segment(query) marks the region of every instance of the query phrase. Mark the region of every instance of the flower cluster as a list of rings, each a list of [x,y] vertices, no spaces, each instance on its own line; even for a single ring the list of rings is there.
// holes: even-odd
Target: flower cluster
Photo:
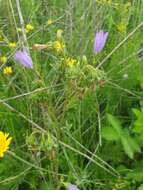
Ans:
[[[65,61],[66,65],[70,67],[72,67],[77,64],[77,60],[72,58],[67,58]]]
[[[58,53],[64,52],[65,48],[65,44],[62,38],[63,29],[62,31],[62,29],[58,29],[57,32],[57,40],[53,42],[53,47],[56,51]]]
[[[28,23],[25,27],[25,32],[28,33],[33,31],[34,30],[34,26],[32,24]],[[21,33],[22,32],[22,28],[18,27],[17,30],[17,32]]]
[[[120,33],[124,33],[126,30],[126,26],[125,22],[121,22],[117,25],[117,29]]]
[[[54,41],[53,48],[54,46],[54,48],[58,53],[63,52],[63,51],[65,47],[65,44],[61,41],[58,40]]]

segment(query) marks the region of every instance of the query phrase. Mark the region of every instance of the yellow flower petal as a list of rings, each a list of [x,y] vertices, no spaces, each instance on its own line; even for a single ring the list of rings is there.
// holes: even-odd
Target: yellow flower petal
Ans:
[[[3,71],[3,74],[6,75],[11,75],[13,72],[12,67],[10,66],[6,67],[5,67]]]
[[[64,50],[65,46],[66,45],[62,42],[58,40],[54,42],[54,49],[58,52],[62,52]]]
[[[10,48],[15,48],[16,47],[16,43],[14,42],[10,42],[9,45]]]
[[[10,138],[8,133],[3,133],[1,130],[0,132],[0,155],[1,159],[4,155],[4,154],[9,148],[10,143],[11,143],[12,138],[11,136]]]
[[[66,61],[66,65],[70,67],[72,67],[78,63],[76,59],[71,58],[67,58]]]

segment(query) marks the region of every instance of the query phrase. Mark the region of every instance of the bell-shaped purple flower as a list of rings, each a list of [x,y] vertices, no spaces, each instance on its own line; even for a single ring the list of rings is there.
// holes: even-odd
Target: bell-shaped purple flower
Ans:
[[[100,32],[97,32],[95,37],[94,44],[94,51],[95,53],[99,53],[104,47],[108,36],[108,32],[98,31]]]
[[[33,64],[32,60],[30,56],[25,49],[22,51],[20,50],[16,52],[14,57],[16,61],[20,62],[22,65],[28,68],[33,68]]]
[[[72,184],[70,184],[69,183],[68,188],[67,190],[79,190],[77,186]]]

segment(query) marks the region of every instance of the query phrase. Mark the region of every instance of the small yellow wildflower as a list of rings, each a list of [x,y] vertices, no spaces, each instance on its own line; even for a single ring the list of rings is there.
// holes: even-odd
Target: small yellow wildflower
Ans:
[[[16,43],[14,42],[10,42],[9,45],[10,48],[15,48],[16,47]]]
[[[65,44],[62,42],[58,40],[54,42],[53,46],[54,48],[58,53],[63,51],[65,47]]]
[[[0,63],[5,64],[7,61],[7,57],[5,56],[0,56]]]
[[[66,65],[70,67],[72,67],[77,64],[77,60],[72,58],[67,58],[66,61]]]
[[[26,31],[27,33],[30,32],[34,30],[34,26],[30,24],[27,24],[26,27]]]
[[[53,22],[50,18],[47,22],[48,25],[52,24]]]
[[[1,130],[0,132],[0,155],[1,159],[4,155],[4,154],[9,148],[10,143],[11,143],[12,138],[11,136],[10,138],[8,133],[3,133]]]
[[[12,67],[10,66],[6,67],[5,67],[3,71],[3,74],[6,75],[11,75],[13,71],[12,72]]]
[[[124,33],[126,30],[126,23],[122,22],[121,22],[117,25],[117,29],[120,33]]]
[[[57,32],[57,39],[61,39],[62,37],[63,30],[62,29],[58,29]]]

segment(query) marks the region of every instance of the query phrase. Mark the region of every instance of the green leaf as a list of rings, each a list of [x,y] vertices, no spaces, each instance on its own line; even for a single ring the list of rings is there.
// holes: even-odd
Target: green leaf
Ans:
[[[139,146],[133,138],[131,138],[127,129],[125,129],[123,135],[122,137],[121,135],[121,140],[125,153],[132,159],[134,155],[135,152],[140,152],[140,147]]]
[[[143,112],[139,111],[141,110],[136,109],[132,109],[133,112],[137,118],[134,123],[134,127],[133,130],[132,128],[133,132],[140,133],[142,134],[143,130]]]
[[[107,140],[111,141],[115,141],[119,140],[119,135],[118,134],[113,128],[109,127],[104,127],[102,130],[101,134],[103,138],[105,138]]]
[[[121,141],[125,152],[132,160],[133,156],[133,151],[129,143],[128,144],[128,140],[126,138],[122,138]]]
[[[132,109],[133,113],[137,116],[135,117],[139,117],[141,113],[141,111],[137,109],[134,108]]]
[[[107,115],[108,120],[111,125],[113,129],[114,130],[112,130],[106,129],[104,132],[103,130],[103,137],[107,139],[108,140],[112,140],[112,138],[115,140],[117,136],[117,140],[120,139],[124,150],[127,155],[132,159],[134,155],[135,152],[140,152],[140,148],[138,144],[136,142],[129,134],[129,133],[128,129],[123,129],[118,119],[117,119],[113,116],[110,114]],[[110,136],[107,134],[111,133]],[[106,130],[108,130],[107,132]],[[115,134],[115,138],[114,136]]]
[[[46,182],[42,182],[40,186],[40,190],[52,190],[54,189],[50,186],[52,185]]]
[[[122,128],[120,123],[119,120],[118,120],[113,116],[111,114],[107,114],[107,117],[109,122],[112,126],[114,129],[118,134],[120,137],[122,134]]]
[[[143,172],[141,170],[137,170],[135,169],[134,171],[130,172],[127,173],[126,179],[129,180],[133,180],[138,182],[142,182],[143,180]]]
[[[140,148],[138,144],[136,143],[135,139],[134,139],[129,136],[128,139],[130,145],[134,151],[135,152],[140,152]]]
[[[139,190],[143,190],[143,184],[137,189]]]

